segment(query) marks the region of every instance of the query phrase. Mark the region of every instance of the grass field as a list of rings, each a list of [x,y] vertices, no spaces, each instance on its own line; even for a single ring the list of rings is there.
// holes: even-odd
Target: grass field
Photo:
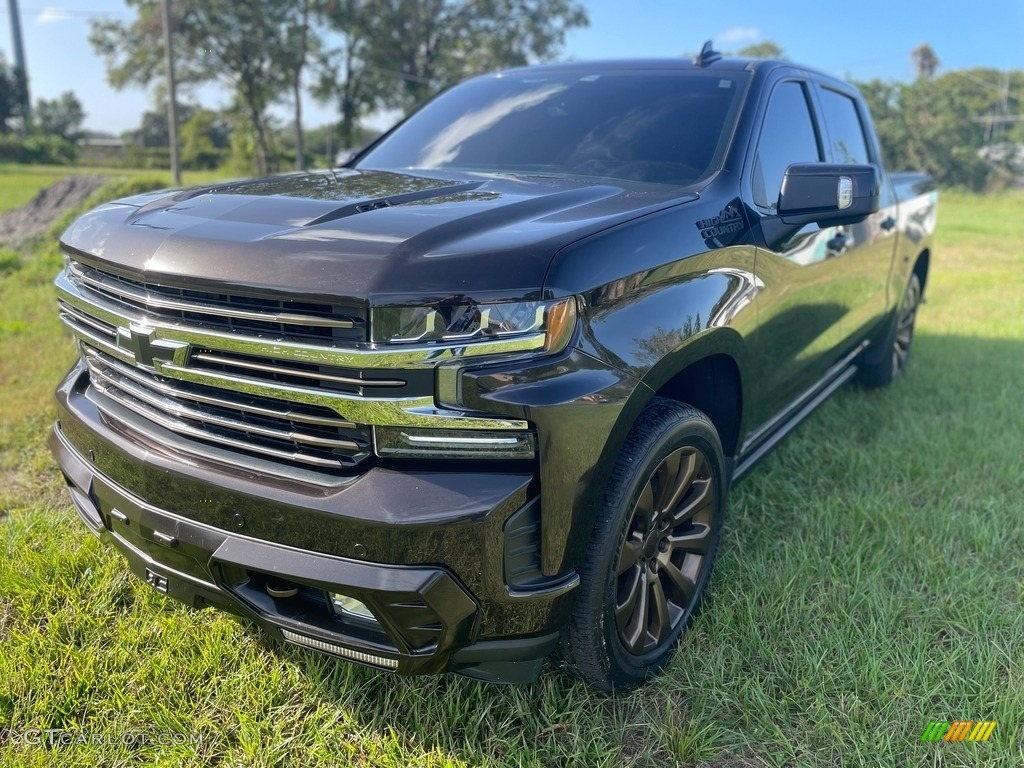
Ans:
[[[164,186],[169,186],[172,180],[168,171],[123,169],[104,167],[32,166],[4,163],[0,163],[0,213],[14,207],[20,206],[32,198],[41,188],[70,174],[89,174],[110,177],[159,179]],[[183,184],[188,185],[200,184],[222,178],[223,174],[209,171],[185,171],[182,175]]]
[[[179,607],[127,574],[122,561],[88,535],[69,505],[42,440],[53,417],[50,392],[74,354],[56,319],[50,280],[59,260],[52,246],[0,263],[0,531],[0,765],[377,766],[707,766],[1019,766],[1024,764],[1024,259],[1024,196],[944,196],[935,256],[908,375],[887,392],[841,391],[736,488],[709,601],[682,644],[667,675],[645,689],[615,699],[600,695],[549,668],[535,686],[499,689],[459,678],[400,679],[269,643],[233,618]],[[2,734],[49,727],[104,735],[194,733],[202,743],[35,746]],[[990,742],[922,744],[919,736],[930,720],[998,720]]]

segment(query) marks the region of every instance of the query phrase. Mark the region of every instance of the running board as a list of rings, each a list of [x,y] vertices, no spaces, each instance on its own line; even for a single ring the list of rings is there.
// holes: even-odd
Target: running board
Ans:
[[[736,482],[752,469],[755,464],[792,431],[824,401],[841,386],[856,374],[858,369],[857,364],[850,364],[782,424],[763,442],[758,445],[749,455],[743,455],[732,475],[732,482]]]

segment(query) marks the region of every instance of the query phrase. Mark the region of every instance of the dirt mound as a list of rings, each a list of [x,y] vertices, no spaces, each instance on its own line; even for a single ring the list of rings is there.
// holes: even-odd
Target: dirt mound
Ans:
[[[107,181],[106,177],[91,175],[70,175],[38,191],[34,198],[24,205],[0,215],[0,243],[11,244],[20,243],[43,234],[68,208],[78,205]]]

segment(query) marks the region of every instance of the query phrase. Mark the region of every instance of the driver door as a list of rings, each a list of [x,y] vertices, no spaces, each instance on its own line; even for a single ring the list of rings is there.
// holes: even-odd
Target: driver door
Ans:
[[[835,350],[841,349],[847,334],[848,292],[848,234],[844,228],[810,224],[778,243],[756,249],[755,271],[764,285],[757,298],[758,325],[755,358],[759,364],[758,391],[752,422],[756,426],[751,443],[770,427],[813,386],[820,381],[835,361]],[[813,111],[811,83],[800,79],[784,79],[772,88],[759,134],[750,175],[750,207],[765,216],[774,216],[785,170],[793,163],[820,162],[825,160],[823,133]]]

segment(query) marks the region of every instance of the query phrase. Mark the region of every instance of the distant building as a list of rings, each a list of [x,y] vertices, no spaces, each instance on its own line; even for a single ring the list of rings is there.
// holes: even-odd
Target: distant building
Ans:
[[[125,145],[124,139],[112,137],[86,137],[79,141],[80,152],[78,158],[78,163],[84,165],[96,164],[101,165],[106,165],[123,157]]]
[[[988,145],[978,149],[978,156],[992,165],[1008,168],[1017,176],[1017,186],[1024,186],[1024,143],[1017,144],[1007,142]]]

